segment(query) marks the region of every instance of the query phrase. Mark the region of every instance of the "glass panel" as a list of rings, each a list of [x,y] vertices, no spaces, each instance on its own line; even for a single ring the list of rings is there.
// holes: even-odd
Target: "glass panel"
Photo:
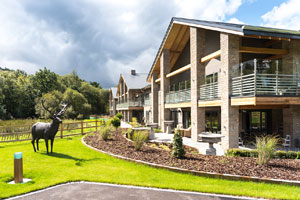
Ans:
[[[251,112],[251,129],[255,130],[259,130],[260,128],[260,112]]]
[[[262,112],[261,115],[261,119],[262,127],[261,125],[262,130],[268,129],[267,128],[266,116],[266,112]]]

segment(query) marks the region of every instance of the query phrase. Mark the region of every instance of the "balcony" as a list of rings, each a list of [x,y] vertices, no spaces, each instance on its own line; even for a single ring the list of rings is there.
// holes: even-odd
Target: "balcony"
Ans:
[[[299,96],[300,82],[300,75],[282,74],[259,74],[255,73],[252,74],[236,77],[232,79],[232,96]]]
[[[151,95],[150,95],[144,98],[144,106],[150,106],[151,105],[151,101],[150,98],[151,100]]]
[[[206,84],[200,86],[200,91],[199,89],[200,95],[200,100],[212,100],[220,98],[219,86],[218,82],[215,82]]]
[[[191,90],[189,89],[183,89],[185,90],[171,91],[168,93],[166,93],[166,103],[168,104],[175,103],[190,102],[191,100]]]
[[[240,68],[241,75],[236,77],[232,78],[231,96],[236,97],[243,97],[266,96],[284,96],[291,97],[300,95],[299,91],[300,87],[300,77],[298,73],[292,74],[279,74],[279,68],[280,66],[278,61],[262,61],[254,59],[241,64],[241,70]],[[245,64],[248,65],[248,73],[249,71],[249,67],[253,67],[252,73],[246,74],[248,75],[243,75],[243,69]],[[284,71],[282,66],[282,71]]]
[[[141,101],[126,101],[128,102],[118,103],[116,106],[117,109],[122,109],[132,107],[142,107],[143,105]]]

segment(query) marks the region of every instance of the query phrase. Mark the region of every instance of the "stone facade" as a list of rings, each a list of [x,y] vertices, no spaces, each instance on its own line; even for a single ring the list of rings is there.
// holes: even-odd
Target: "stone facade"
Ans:
[[[190,29],[190,58],[191,68],[190,72],[191,80],[191,136],[194,141],[197,141],[198,137],[198,133],[205,131],[205,108],[199,108],[198,105],[199,93],[199,89],[200,85],[204,84],[205,78],[205,65],[199,61],[203,57],[205,52],[205,32],[206,31],[192,27]]]
[[[163,122],[169,120],[170,114],[170,113],[169,109],[166,109],[165,106],[165,95],[166,91],[168,91],[170,84],[170,80],[166,78],[166,76],[170,71],[170,51],[165,49],[162,52],[160,60],[160,104],[161,102],[160,107],[161,114],[160,118],[161,122],[161,128],[164,133],[166,131],[166,127]]]
[[[234,76],[235,71],[231,69],[239,63],[239,47],[240,43],[239,36],[227,34],[222,32],[220,36],[221,54],[221,71],[219,74],[221,102],[221,132],[224,137],[222,140],[222,145],[224,150],[231,148],[238,148],[239,126],[239,107],[235,107],[230,105],[230,94],[231,88],[230,79]]]
[[[157,73],[153,73],[152,77],[151,78],[151,100],[150,98],[151,104],[151,120],[149,120],[153,123],[158,123],[158,98],[159,86],[155,81],[157,78]]]

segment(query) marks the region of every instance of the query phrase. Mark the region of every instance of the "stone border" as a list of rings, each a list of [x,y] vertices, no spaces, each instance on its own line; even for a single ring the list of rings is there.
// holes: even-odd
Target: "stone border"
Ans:
[[[229,180],[245,181],[260,182],[265,183],[280,184],[284,184],[294,186],[300,186],[300,181],[295,181],[280,179],[272,179],[255,177],[247,176],[234,175],[230,174],[225,174],[208,172],[192,170],[189,170],[181,168],[173,167],[157,164],[146,162],[141,160],[137,160],[122,156],[107,152],[98,149],[86,144],[84,140],[85,136],[81,138],[82,143],[89,148],[102,153],[121,159],[141,164],[148,165],[152,167],[163,169],[165,169],[176,172],[191,174],[198,176],[213,178],[217,178]]]

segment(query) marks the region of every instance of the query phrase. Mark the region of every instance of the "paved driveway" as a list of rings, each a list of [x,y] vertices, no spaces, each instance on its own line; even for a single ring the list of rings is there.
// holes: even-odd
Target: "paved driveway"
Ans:
[[[86,199],[93,200],[95,199],[100,200],[104,199],[107,200],[113,199],[114,200],[135,200],[146,199],[144,200],[152,199],[175,200],[189,200],[193,199],[202,200],[220,200],[243,199],[249,199],[251,198],[239,197],[234,197],[223,195],[216,195],[200,193],[169,190],[150,188],[130,186],[126,186],[110,184],[98,183],[79,182],[75,183],[72,183],[56,186],[43,190],[27,194],[26,195],[12,198],[10,199],[26,200],[24,199],[36,200],[34,199],[43,200],[64,200],[68,199],[77,200],[82,200]]]

